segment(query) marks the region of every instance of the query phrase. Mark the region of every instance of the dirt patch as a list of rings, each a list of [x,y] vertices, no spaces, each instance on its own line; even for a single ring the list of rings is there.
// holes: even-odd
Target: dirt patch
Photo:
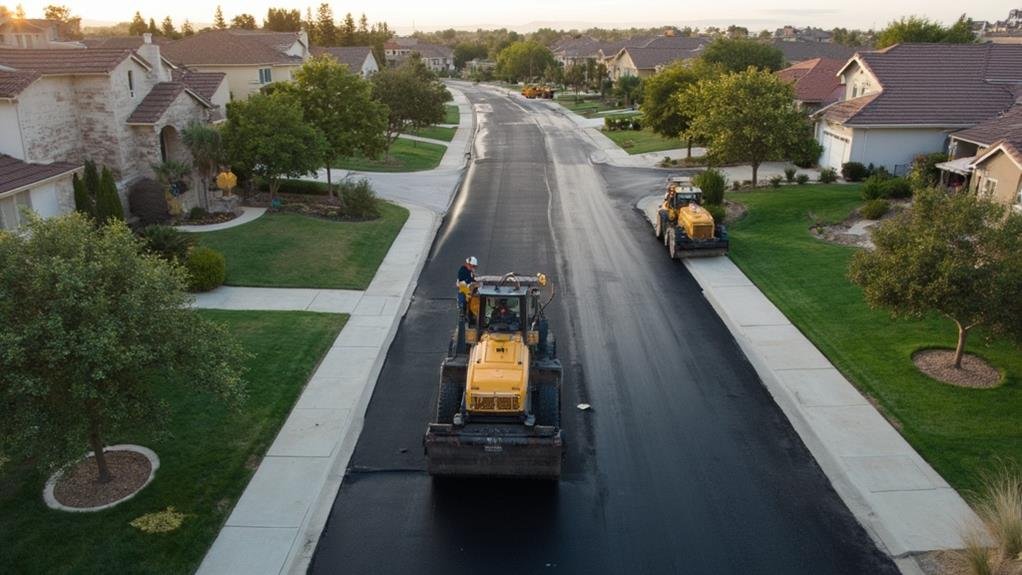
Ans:
[[[81,508],[95,507],[115,502],[136,492],[144,486],[151,472],[151,463],[145,455],[131,451],[108,451],[105,456],[112,478],[110,482],[104,484],[97,481],[97,469],[94,457],[88,457],[64,471],[54,487],[53,495],[58,502],[68,507]]]
[[[747,207],[741,203],[729,200],[725,200],[724,204],[726,211],[726,215],[725,219],[727,223],[733,223],[744,217],[748,211]]]
[[[811,232],[819,239],[836,244],[871,249],[875,247],[871,239],[871,228],[880,222],[891,218],[910,207],[910,201],[891,201],[889,211],[879,220],[870,220],[863,218],[858,209],[853,212],[850,216],[840,223],[830,225],[814,221],[810,228]],[[815,219],[811,213],[810,219]]]
[[[953,367],[954,351],[942,349],[929,349],[917,352],[913,356],[913,362],[920,371],[932,378],[945,383],[961,387],[985,389],[995,387],[1000,384],[1001,375],[996,369],[983,359],[971,354],[965,354],[962,359],[962,368]]]
[[[203,217],[197,218],[190,218],[179,223],[185,225],[208,225],[224,223],[232,220],[239,216],[237,213],[231,212],[218,212],[214,213],[210,213]]]

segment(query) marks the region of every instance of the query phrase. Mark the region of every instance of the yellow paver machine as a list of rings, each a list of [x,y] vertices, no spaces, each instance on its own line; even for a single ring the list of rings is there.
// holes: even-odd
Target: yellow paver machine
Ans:
[[[702,190],[692,185],[688,178],[681,176],[672,176],[667,179],[667,187],[664,199],[658,209],[654,223],[656,237],[663,240],[672,259],[691,257],[708,257],[726,254],[729,248],[729,242],[726,229],[723,225],[715,222],[712,214],[702,206]]]
[[[441,369],[435,422],[428,424],[424,440],[428,472],[434,476],[472,476],[558,478],[561,472],[562,442],[560,422],[561,365],[556,356],[556,346],[543,310],[553,298],[553,289],[542,274],[527,276],[509,273],[502,276],[480,276],[470,288],[466,308],[459,312],[459,322]]]

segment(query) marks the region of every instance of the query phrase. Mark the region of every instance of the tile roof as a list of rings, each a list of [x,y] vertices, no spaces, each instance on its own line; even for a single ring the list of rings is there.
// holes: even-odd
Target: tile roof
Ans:
[[[843,60],[817,58],[798,63],[776,73],[783,81],[793,84],[796,99],[803,102],[828,104],[839,100],[844,89],[836,73],[846,64]]]
[[[7,155],[0,154],[0,193],[4,193],[36,183],[77,169],[79,166],[64,162],[58,162],[47,164],[28,163]]]
[[[197,72],[177,69],[172,71],[172,79],[176,82],[180,82],[197,94],[206,100],[211,101],[217,90],[224,81],[226,74],[218,72]]]
[[[117,36],[113,37],[90,37],[79,41],[89,49],[129,49],[136,50],[144,44],[144,38],[141,36]],[[161,45],[172,42],[163,36],[153,36],[151,39],[152,44]]]
[[[843,123],[858,113],[865,107],[874,101],[881,94],[877,93],[873,93],[846,100],[837,102],[826,107],[813,114],[814,117],[824,117],[832,121],[839,123]]]
[[[1005,139],[1022,141],[1022,104],[1016,104],[1006,112],[970,128],[952,133],[953,138],[965,140],[984,146],[990,146],[995,142]]]
[[[0,70],[0,98],[15,98],[26,88],[42,75],[38,72],[34,71],[4,71]]]
[[[164,57],[176,64],[188,66],[213,65],[250,65],[301,64],[302,58],[289,55],[281,50],[267,45],[277,41],[278,33],[266,33],[270,38],[260,38],[257,34],[239,34],[237,30],[211,30],[161,45],[161,52]]]
[[[628,47],[623,50],[628,54],[638,70],[653,70],[660,66],[666,65],[676,61],[696,57],[701,50],[697,49]]]
[[[920,125],[950,127],[969,126],[990,118],[1009,108],[1015,102],[1017,85],[1022,83],[1022,45],[974,44],[899,44],[883,50],[859,53],[856,58],[879,79],[881,89],[872,102],[844,120],[847,125]]]
[[[781,51],[785,60],[790,63],[794,63],[817,58],[826,58],[846,61],[855,54],[856,49],[839,44],[820,42],[796,41],[787,41],[776,39],[771,44]]]
[[[129,49],[98,49],[94,50],[78,49],[30,49],[0,48],[0,66],[23,71],[35,71],[45,75],[89,74],[96,73],[109,73],[126,58],[133,57],[149,68],[149,63]]]
[[[228,32],[236,36],[243,36],[259,42],[266,46],[282,52],[286,52],[297,41],[301,39],[301,32],[275,32],[258,30],[230,29],[226,32]]]
[[[316,47],[311,50],[314,55],[319,55],[328,54],[332,56],[339,62],[345,65],[353,72],[360,72],[364,63],[372,52],[372,48],[368,46],[351,46],[349,47]]]
[[[139,104],[126,121],[129,124],[155,124],[182,92],[187,92],[202,105],[206,107],[213,107],[210,103],[192,91],[182,82],[162,82],[155,85]]]

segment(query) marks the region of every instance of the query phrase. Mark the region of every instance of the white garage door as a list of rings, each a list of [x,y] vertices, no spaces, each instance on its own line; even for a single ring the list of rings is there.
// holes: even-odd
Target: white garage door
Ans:
[[[821,166],[833,168],[839,171],[845,161],[847,149],[850,143],[849,139],[826,130],[822,130],[822,143],[824,150],[821,159]]]

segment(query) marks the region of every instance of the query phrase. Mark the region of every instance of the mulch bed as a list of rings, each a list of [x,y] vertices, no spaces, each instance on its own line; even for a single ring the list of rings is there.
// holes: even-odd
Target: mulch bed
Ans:
[[[108,451],[105,455],[112,479],[109,483],[102,484],[97,481],[97,469],[94,457],[90,457],[77,463],[65,471],[54,487],[54,497],[62,504],[69,507],[86,508],[104,505],[117,501],[138,491],[145,483],[151,471],[151,464],[146,456],[132,451]]]
[[[272,207],[270,200],[270,194],[266,192],[261,192],[246,198],[245,205],[268,208],[272,211],[290,212],[335,221],[355,222],[372,220],[378,218],[355,218],[346,214],[338,198],[322,195],[284,193],[277,193],[276,197],[280,202],[279,207]]]
[[[995,387],[1000,384],[1001,374],[992,366],[980,357],[970,354],[964,354],[961,368],[953,368],[954,351],[942,349],[921,350],[913,355],[913,362],[920,371],[932,378],[944,383],[961,387],[985,389]]]
[[[238,217],[238,213],[230,212],[209,213],[206,217],[194,219],[188,219],[182,222],[185,225],[208,225],[224,223],[232,220]]]

